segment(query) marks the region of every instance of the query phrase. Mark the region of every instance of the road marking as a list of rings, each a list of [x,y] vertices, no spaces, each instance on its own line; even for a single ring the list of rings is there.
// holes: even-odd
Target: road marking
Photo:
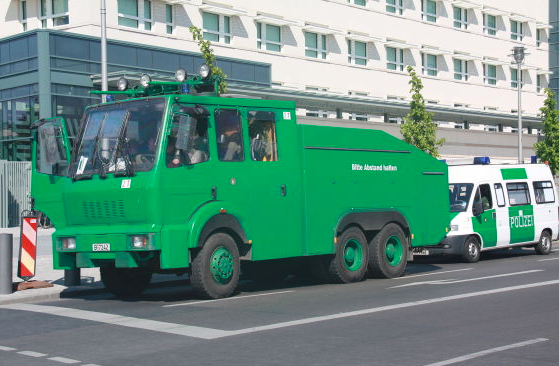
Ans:
[[[467,279],[459,280],[450,279],[429,281],[414,282],[406,284],[391,287],[387,288],[389,289],[414,286],[423,285],[431,285],[452,284],[468,282],[477,281],[487,279],[498,278],[518,275],[541,272],[545,270],[529,270],[527,271],[518,272],[487,276]]]
[[[73,364],[82,362],[77,360],[61,357],[52,357],[47,359],[50,360],[58,362],[68,364]]]
[[[444,271],[438,271],[424,274],[410,275],[409,276],[405,275],[401,277],[392,278],[394,279],[392,280],[397,280],[413,278],[418,277],[428,276],[442,274],[455,272],[466,271],[473,269],[472,267],[468,268],[454,270]]]
[[[505,351],[511,349],[522,347],[542,342],[549,341],[545,338],[539,338],[535,339],[517,343],[499,347],[494,348],[470,354],[461,356],[447,360],[434,363],[424,366],[444,366],[465,361],[491,354],[493,353]]]
[[[47,354],[40,353],[31,351],[21,351],[16,353],[18,353],[19,354],[34,357],[38,358],[41,357],[47,356]]]
[[[3,351],[16,351],[17,349],[15,348],[3,346],[0,346],[0,350]]]
[[[161,306],[164,307],[168,307],[185,306],[199,304],[206,304],[214,302],[228,301],[232,300],[236,300],[253,297],[265,296],[282,294],[294,292],[293,290],[288,290],[290,291],[283,291],[266,293],[260,294],[241,296],[231,297],[222,299],[210,300],[192,302],[175,304],[165,305]]]
[[[555,258],[541,259],[537,261],[550,261],[559,260],[559,257]]]
[[[230,331],[177,324],[121,316],[113,314],[95,312],[58,307],[20,303],[0,306],[0,308],[44,313],[54,315],[92,321],[140,329],[204,339],[212,339],[284,328],[333,320],[378,313],[386,311],[395,310],[476,297],[554,285],[559,285],[559,279],[547,281],[467,293],[462,294],[403,303],[334,314],[314,317]]]

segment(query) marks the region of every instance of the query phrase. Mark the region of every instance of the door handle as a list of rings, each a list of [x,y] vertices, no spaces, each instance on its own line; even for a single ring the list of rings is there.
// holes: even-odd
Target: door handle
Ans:
[[[493,212],[492,214],[492,218],[495,219],[496,219],[496,212]]]
[[[286,185],[281,185],[281,194],[282,196],[286,196]]]

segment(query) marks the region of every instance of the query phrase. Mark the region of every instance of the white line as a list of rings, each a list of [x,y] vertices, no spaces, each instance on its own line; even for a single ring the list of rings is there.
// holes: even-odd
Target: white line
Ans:
[[[390,287],[388,289],[414,286],[421,285],[433,285],[448,284],[452,284],[468,282],[477,281],[487,279],[498,278],[518,275],[541,272],[545,270],[529,270],[525,271],[510,273],[496,275],[480,277],[460,280],[455,280],[451,279],[445,280],[438,280],[430,281],[414,282],[406,284]]]
[[[47,356],[47,354],[40,353],[31,351],[21,351],[16,353],[18,353],[19,354],[34,357],[38,358],[41,357]]]
[[[416,301],[335,314],[302,319],[230,331],[177,324],[121,316],[113,314],[95,312],[59,307],[19,303],[0,306],[2,308],[16,310],[37,312],[60,316],[129,327],[133,328],[205,339],[213,339],[270,330],[315,323],[332,320],[377,313],[387,311],[408,308],[481,296],[515,291],[553,285],[559,285],[559,279],[548,281],[514,286],[449,296]]]
[[[0,346],[0,350],[3,351],[16,351],[17,349],[15,348],[3,346]]]
[[[427,276],[442,274],[469,270],[473,269],[472,266],[471,268],[467,268],[454,270],[444,271],[438,271],[424,274],[410,275],[409,276],[405,275],[401,277],[392,278],[395,280],[407,279],[411,278]]]
[[[52,357],[47,359],[50,360],[58,362],[68,364],[73,364],[82,362],[77,360],[61,357]]]
[[[241,296],[232,297],[228,298],[212,300],[199,301],[186,303],[173,304],[169,305],[164,305],[161,307],[168,307],[185,306],[199,304],[208,304],[208,303],[225,301],[242,299],[246,298],[264,296],[275,295],[288,293],[295,292],[292,290],[288,290],[290,291],[283,291],[267,293],[251,295]]]
[[[555,258],[541,259],[537,261],[550,261],[559,260],[559,257]]]
[[[447,360],[434,363],[424,366],[444,366],[465,361],[484,356],[490,354],[507,350],[526,346],[542,342],[549,341],[545,338],[540,338],[517,343],[499,347],[494,348],[470,354],[461,356]]]

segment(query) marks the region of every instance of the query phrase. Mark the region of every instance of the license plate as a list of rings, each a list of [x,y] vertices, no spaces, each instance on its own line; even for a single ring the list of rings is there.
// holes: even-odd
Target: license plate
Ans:
[[[92,247],[93,251],[110,251],[110,244],[108,243],[100,243],[98,244],[93,244]]]
[[[429,255],[429,251],[428,249],[420,248],[414,248],[413,250],[413,254],[416,255],[420,256]]]

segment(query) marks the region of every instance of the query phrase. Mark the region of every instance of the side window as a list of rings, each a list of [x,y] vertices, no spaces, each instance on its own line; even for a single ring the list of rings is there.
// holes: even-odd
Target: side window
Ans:
[[[209,159],[208,134],[208,118],[204,115],[197,115],[195,118],[185,114],[176,114],[173,119],[173,124],[171,132],[168,138],[166,153],[166,164],[168,168],[173,168],[185,165],[192,165],[205,162]]]
[[[248,111],[248,117],[250,144],[251,158],[255,161],[278,161],[275,113],[266,111]]]
[[[538,204],[555,202],[555,195],[553,187],[551,181],[539,181],[533,183],[534,190],[536,203]]]
[[[479,187],[483,209],[486,210],[491,209],[493,206],[491,191],[490,186],[489,184],[483,184],[479,186]]]
[[[496,196],[497,205],[500,207],[504,207],[506,205],[503,188],[501,184],[499,183],[495,184],[494,183],[494,187]]]
[[[218,155],[219,160],[224,161],[243,161],[244,157],[243,142],[241,126],[241,120],[239,111],[232,109],[217,109],[215,113],[216,135],[217,139]]]
[[[507,188],[509,200],[511,206],[526,205],[531,203],[529,194],[528,183],[507,183]]]

